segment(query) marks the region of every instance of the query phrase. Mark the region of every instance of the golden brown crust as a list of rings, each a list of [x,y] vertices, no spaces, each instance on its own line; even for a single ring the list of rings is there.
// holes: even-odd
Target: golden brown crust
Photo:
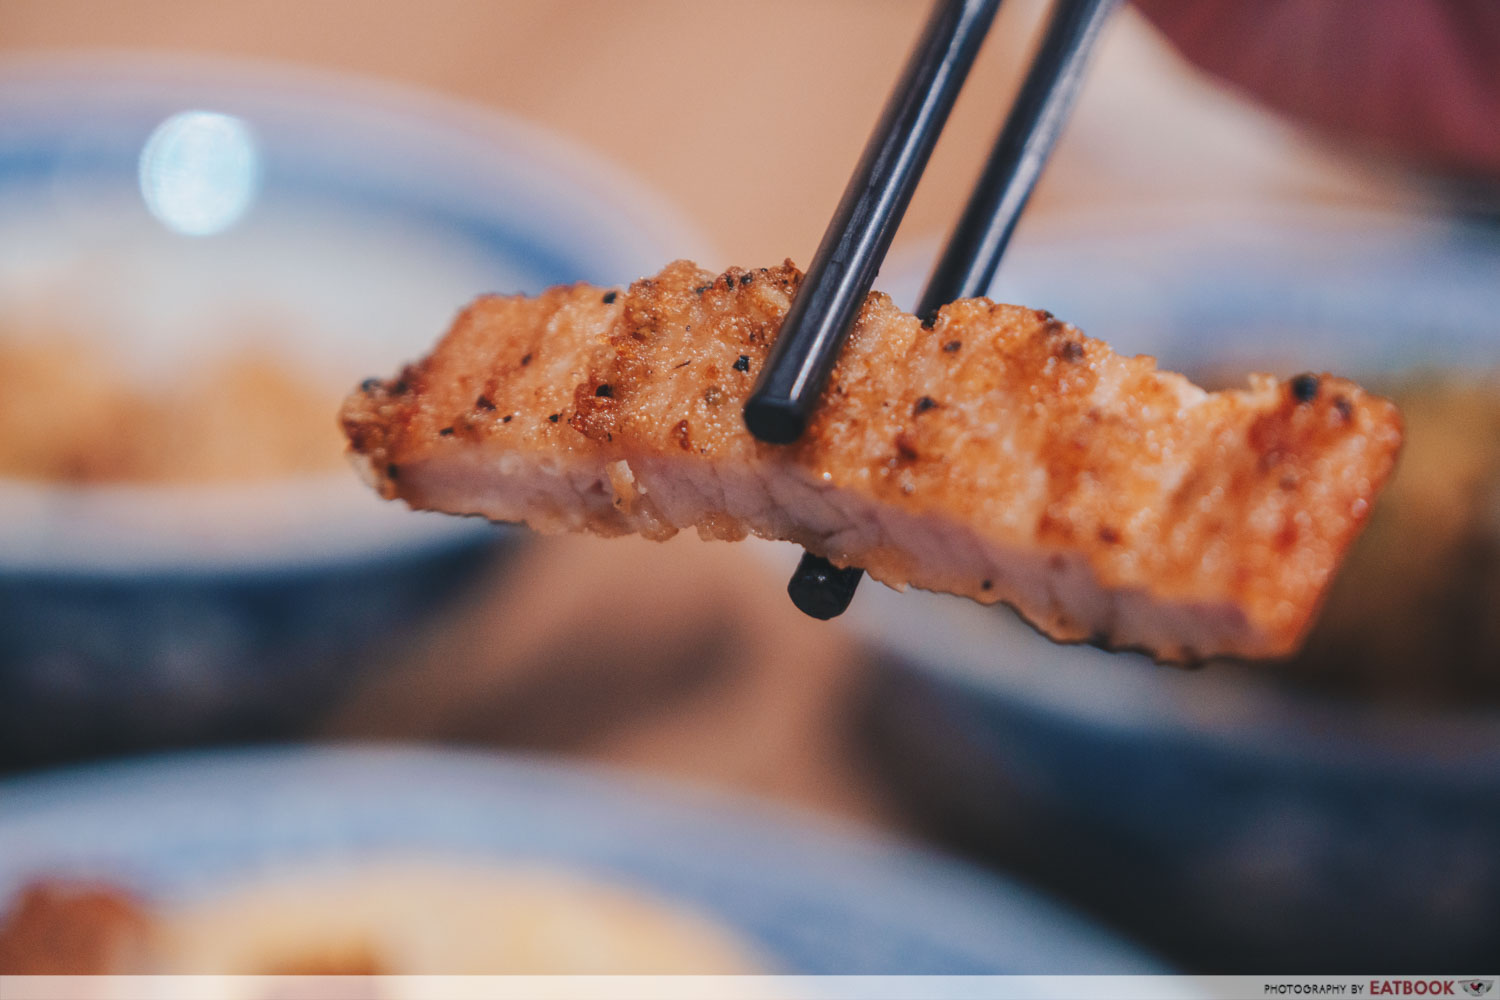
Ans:
[[[466,310],[431,355],[390,382],[370,382],[344,404],[343,427],[385,496],[444,510],[452,478],[433,471],[469,453],[547,456],[563,465],[691,458],[721,470],[754,470],[768,493],[759,506],[726,493],[721,508],[696,522],[705,535],[736,539],[751,530],[797,541],[841,564],[858,563],[886,582],[950,591],[985,602],[1014,601],[1046,631],[1060,638],[1143,642],[1171,659],[1211,653],[1278,654],[1293,648],[1395,459],[1402,434],[1395,407],[1334,376],[1252,377],[1249,389],[1208,394],[1146,357],[1122,357],[1044,312],[977,299],[948,305],[928,329],[878,293],[870,295],[804,439],[786,449],[757,442],[745,430],[740,413],[801,276],[793,265],[713,275],[679,261],[621,294],[581,285],[550,290],[535,298],[482,297]],[[939,552],[942,525],[959,526],[980,544],[1034,552],[1066,582],[1081,567],[1095,590],[1128,598],[1112,610],[1078,611],[1067,582],[1025,600],[1023,577],[1004,585],[960,566],[966,551]],[[1132,635],[1118,615],[1173,604],[1187,622],[1200,612],[1233,620],[1224,648],[1198,649],[1204,639]],[[793,511],[773,496],[778,482],[794,481],[838,503],[855,496],[883,520],[881,543],[805,505]],[[589,517],[590,530],[667,535],[682,526],[664,512],[616,498],[615,512]],[[575,525],[555,501],[543,501],[520,515],[540,527]],[[937,541],[925,546],[891,540],[901,530]]]

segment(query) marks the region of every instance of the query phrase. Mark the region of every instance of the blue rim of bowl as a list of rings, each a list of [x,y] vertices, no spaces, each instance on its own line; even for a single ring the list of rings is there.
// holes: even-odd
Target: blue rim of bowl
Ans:
[[[1027,971],[1157,972],[1152,959],[1030,888],[887,837],[769,803],[755,805],[720,792],[605,769],[475,752],[370,746],[208,751],[64,770],[0,783],[0,898],[28,879],[50,873],[103,878],[163,900],[187,898],[281,866],[429,851],[443,859],[560,865],[685,904],[738,933],[782,971],[993,973]]]
[[[394,83],[279,63],[187,55],[108,52],[7,56],[0,60],[0,134],[43,128],[81,106],[130,107],[135,132],[188,105],[283,117],[292,131],[315,140],[319,115],[338,120],[342,142],[366,149],[377,180],[360,187],[338,172],[320,173],[316,160],[302,163],[301,191],[357,209],[379,197],[384,216],[408,212],[500,255],[542,262],[535,270],[570,279],[623,284],[680,256],[713,257],[705,235],[660,195],[580,144],[506,112]],[[175,539],[168,525],[147,547],[115,554],[90,544],[61,552],[0,554],[0,566],[7,570],[91,575],[163,571],[203,573],[296,569],[373,553],[397,553],[495,539],[496,529],[474,519],[411,516],[387,519],[369,531],[331,540],[311,519],[300,534],[282,545],[254,533],[240,540],[231,526],[223,545],[204,552],[190,540]],[[144,511],[178,503],[201,511],[234,505],[254,492],[271,505],[320,502],[355,474],[351,471],[241,486],[163,486],[127,484],[82,488],[0,479],[0,498],[12,509],[107,509],[111,504]],[[47,169],[46,158],[34,149],[0,147],[0,184]],[[530,196],[523,205],[502,197],[504,179],[519,178]],[[559,238],[517,249],[516,232]],[[536,204],[558,215],[555,224],[536,223]],[[598,233],[585,242],[559,234]],[[342,531],[343,511],[328,517]]]
[[[427,218],[441,218],[456,230],[477,233],[482,243],[514,251],[509,229],[494,223],[507,217],[495,203],[495,172],[524,176],[534,190],[550,195],[549,211],[563,210],[573,229],[605,233],[607,240],[590,240],[590,253],[543,248],[560,271],[581,272],[576,280],[619,281],[635,279],[642,255],[706,256],[712,252],[703,233],[660,194],[584,145],[511,113],[397,83],[283,63],[179,54],[163,55],[108,51],[83,54],[0,57],[0,104],[13,121],[20,110],[12,102],[22,98],[32,105],[32,121],[85,101],[123,103],[119,94],[130,87],[151,88],[159,111],[179,110],[205,98],[231,113],[248,108],[286,115],[299,126],[293,132],[316,141],[322,124],[309,118],[309,106],[338,115],[337,124],[358,142],[400,154],[390,158],[371,157],[371,166],[386,172],[382,197],[399,194]],[[346,176],[319,176],[308,171],[317,194],[359,205],[373,197],[368,188],[350,184]],[[35,171],[46,166],[35,153],[0,150],[0,182],[9,171]],[[599,202],[608,202],[609,213],[598,212]],[[147,123],[159,121],[141,107]],[[525,157],[505,158],[520,149]]]

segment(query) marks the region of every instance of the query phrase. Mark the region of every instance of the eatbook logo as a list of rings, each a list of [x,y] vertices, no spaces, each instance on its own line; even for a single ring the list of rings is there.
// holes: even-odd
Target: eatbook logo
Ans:
[[[1465,993],[1471,996],[1478,997],[1484,996],[1490,993],[1494,985],[1495,980],[1479,980],[1470,980],[1462,981],[1461,985]]]

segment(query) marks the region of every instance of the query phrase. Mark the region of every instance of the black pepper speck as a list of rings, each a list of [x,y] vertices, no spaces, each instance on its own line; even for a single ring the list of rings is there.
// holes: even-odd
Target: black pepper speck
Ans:
[[[612,304],[616,301],[617,295],[616,291],[611,290],[605,293],[602,298],[603,304]]]
[[[734,369],[741,372],[747,372],[750,364],[750,360],[748,356],[744,355],[740,355],[733,365]]]
[[[1317,375],[1303,374],[1290,379],[1289,386],[1292,396],[1300,403],[1310,403],[1316,399],[1320,386],[1320,381]]]

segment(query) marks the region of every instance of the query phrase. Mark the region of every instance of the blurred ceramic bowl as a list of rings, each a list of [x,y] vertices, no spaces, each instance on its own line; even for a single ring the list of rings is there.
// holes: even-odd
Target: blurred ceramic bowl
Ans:
[[[1207,970],[1454,967],[1483,964],[1500,938],[1500,705],[1461,703],[1422,710],[1316,693],[1251,666],[1214,665],[1196,673],[1157,667],[1140,657],[1051,644],[1008,612],[933,595],[869,587],[847,617],[888,660],[874,698],[875,730],[906,794],[949,835],[1126,927],[1182,963]],[[1187,218],[1123,218],[1032,232],[1011,250],[992,297],[1048,309],[1125,353],[1150,353],[1169,369],[1190,371],[1330,371],[1365,378],[1430,368],[1477,371],[1500,367],[1500,230],[1488,224],[1354,212],[1278,212],[1260,207]],[[909,302],[922,274],[914,266],[890,285]]]
[[[293,70],[190,60],[92,56],[0,63],[0,326],[57,328],[129,363],[133,376],[166,385],[197,363],[251,348],[339,392],[420,354],[477,292],[531,291],[571,281],[622,283],[703,247],[674,211],[586,153],[529,124],[398,88]],[[381,640],[419,624],[494,561],[516,534],[484,524],[415,513],[379,501],[345,468],[318,475],[292,475],[235,485],[76,485],[0,479],[0,767],[148,746],[293,733],[353,679]]]
[[[69,770],[0,783],[0,916],[21,887],[37,879],[100,880],[167,907],[289,873],[349,870],[395,856],[485,868],[538,866],[637,891],[697,915],[743,944],[763,972],[794,974],[994,974],[1009,973],[1133,974],[1162,971],[1150,957],[1021,885],[909,846],[769,806],[611,772],[481,754],[373,748],[354,749],[282,748],[178,755]],[[1193,995],[1192,986],[1157,985],[1175,995]],[[381,942],[399,953],[401,941]]]

